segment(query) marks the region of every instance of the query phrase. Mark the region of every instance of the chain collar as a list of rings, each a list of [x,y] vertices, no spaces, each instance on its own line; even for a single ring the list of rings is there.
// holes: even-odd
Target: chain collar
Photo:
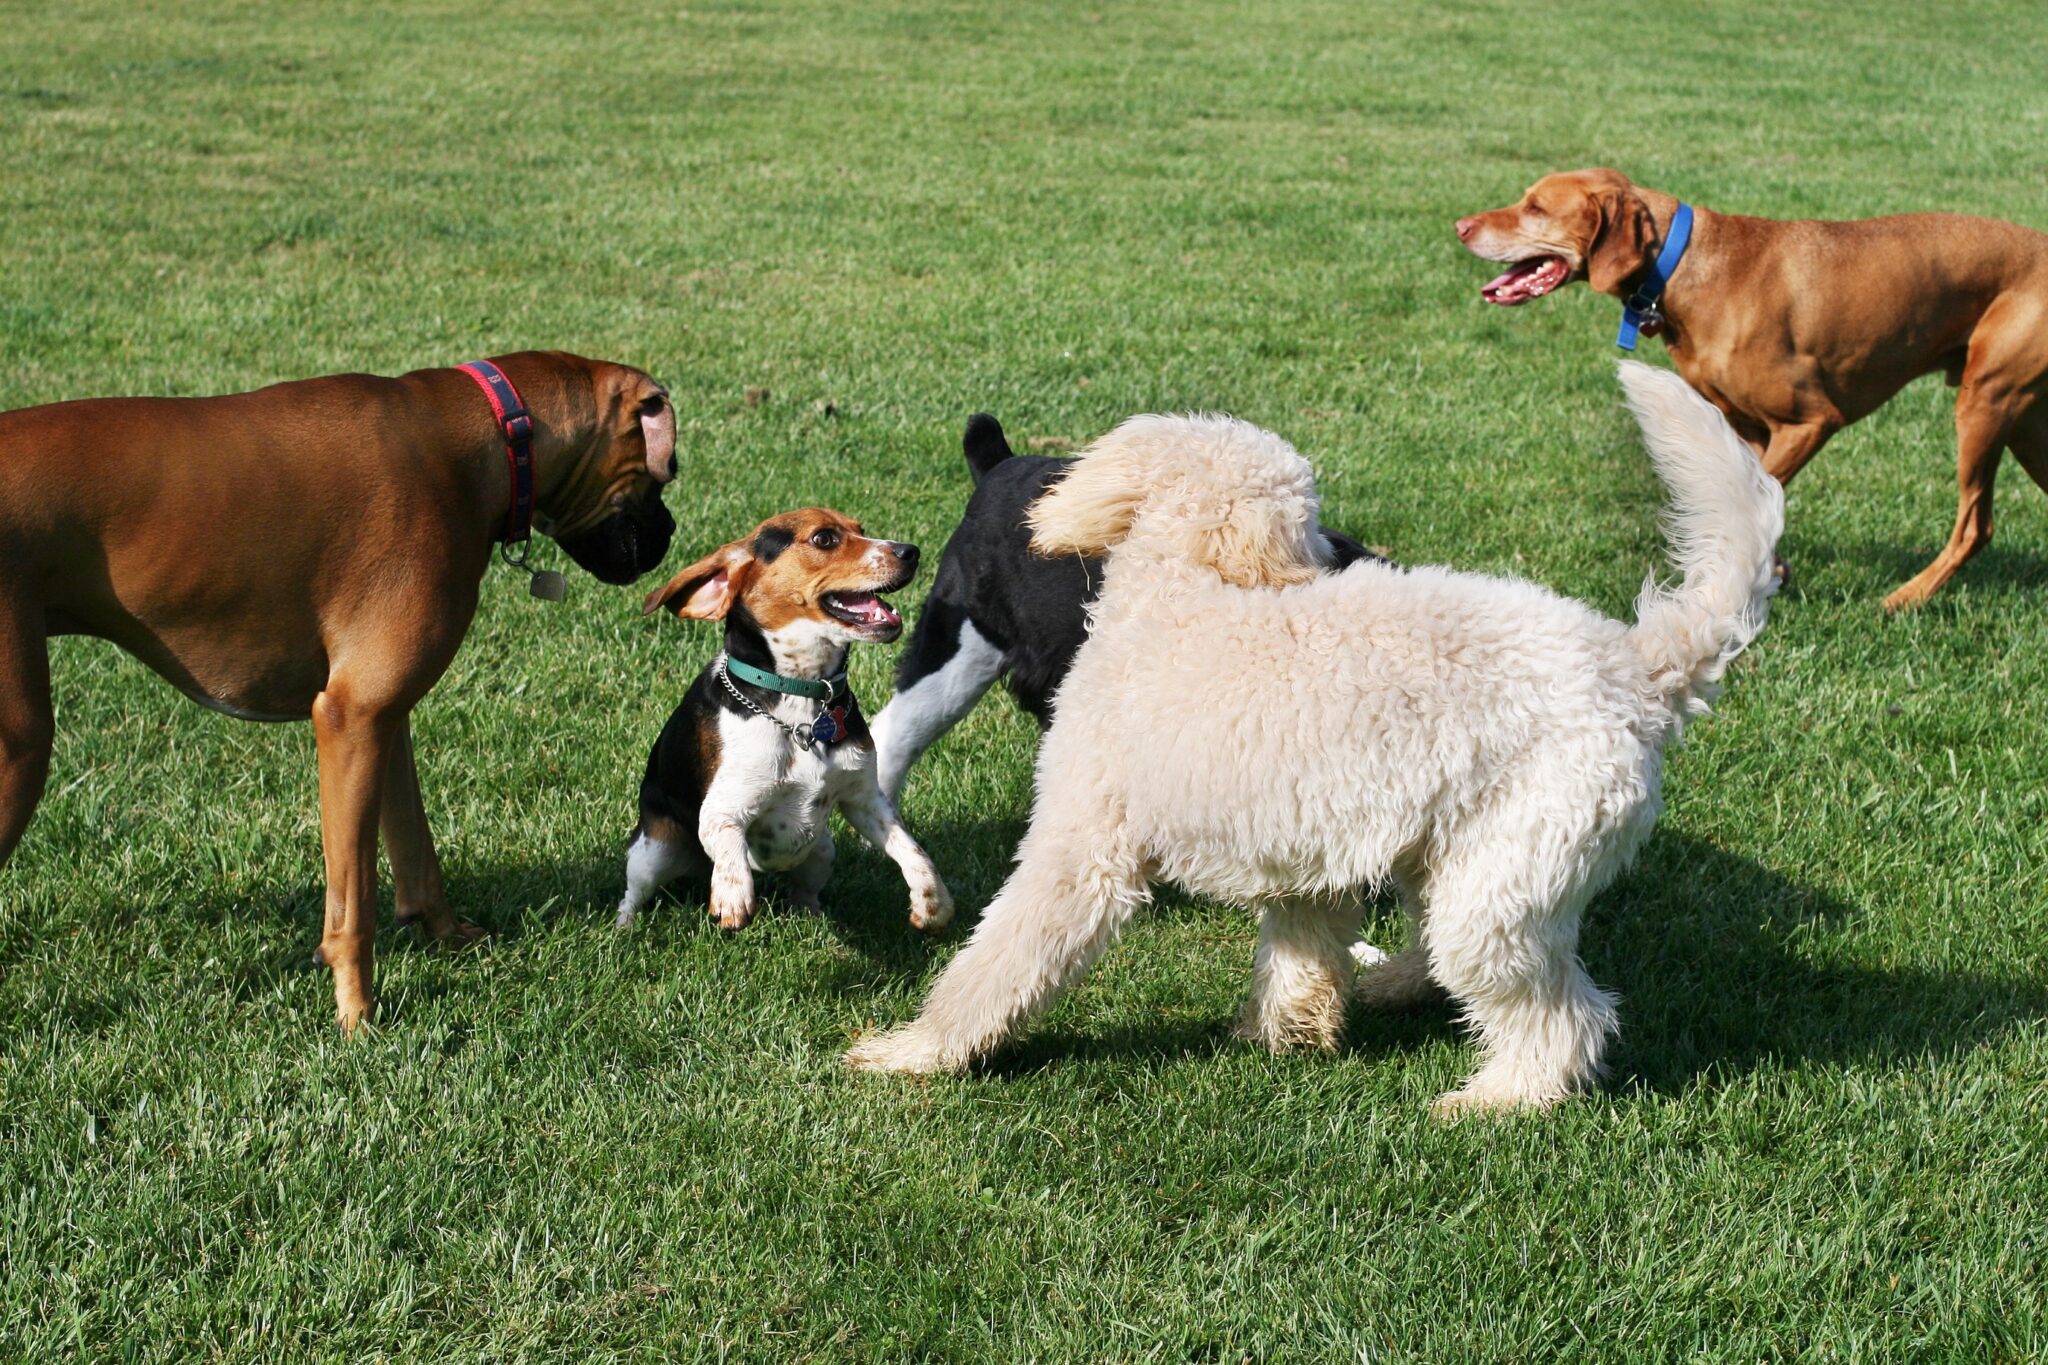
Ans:
[[[731,696],[749,711],[769,721],[785,732],[800,750],[808,751],[816,745],[828,745],[844,737],[843,706],[838,717],[834,717],[832,704],[834,697],[843,694],[849,703],[853,700],[850,688],[843,688],[844,675],[826,682],[828,692],[809,722],[794,726],[758,706],[739,690],[728,672],[729,655],[721,653],[716,663],[719,680]]]

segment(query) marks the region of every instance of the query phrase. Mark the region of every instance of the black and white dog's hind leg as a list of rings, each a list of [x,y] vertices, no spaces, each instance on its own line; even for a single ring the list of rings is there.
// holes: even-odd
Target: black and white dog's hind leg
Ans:
[[[1006,651],[981,632],[962,606],[942,596],[948,583],[944,565],[937,585],[921,611],[913,637],[899,666],[896,693],[870,724],[877,757],[877,777],[881,793],[893,804],[898,801],[906,774],[931,745],[967,715],[1008,668]]]

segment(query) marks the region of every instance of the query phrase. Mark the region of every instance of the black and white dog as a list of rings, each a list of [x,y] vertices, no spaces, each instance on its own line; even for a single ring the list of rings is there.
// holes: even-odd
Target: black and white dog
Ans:
[[[968,419],[962,447],[975,485],[964,515],[944,551],[934,584],[898,666],[894,696],[872,723],[880,788],[893,804],[910,767],[936,740],[966,716],[993,683],[1006,676],[1018,704],[1044,728],[1051,722],[1051,699],[1087,635],[1086,606],[1100,591],[1100,560],[1039,557],[1032,552],[1025,511],[1072,466],[1065,458],[1014,455],[997,418],[980,412]],[[1334,569],[1377,556],[1349,537],[1324,529]]]

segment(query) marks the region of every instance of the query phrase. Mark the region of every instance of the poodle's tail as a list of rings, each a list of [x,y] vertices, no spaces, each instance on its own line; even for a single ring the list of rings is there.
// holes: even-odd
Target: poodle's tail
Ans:
[[[1623,360],[1618,374],[1654,467],[1671,500],[1663,523],[1680,581],[1674,587],[1647,582],[1637,604],[1638,623],[1630,634],[1650,670],[1652,683],[1681,715],[1703,712],[1718,692],[1717,683],[1728,664],[1754,640],[1765,623],[1769,599],[1776,589],[1775,547],[1783,526],[1783,492],[1717,409],[1674,373]]]

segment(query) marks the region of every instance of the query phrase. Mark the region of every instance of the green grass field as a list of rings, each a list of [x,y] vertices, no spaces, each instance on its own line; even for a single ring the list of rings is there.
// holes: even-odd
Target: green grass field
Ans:
[[[926,760],[904,804],[964,907],[948,940],[917,939],[893,867],[848,839],[822,920],[768,913],[737,937],[709,928],[695,887],[625,942],[609,930],[643,754],[715,634],[637,615],[638,595],[579,578],[555,608],[497,569],[464,653],[414,723],[452,894],[492,939],[457,958],[382,936],[382,1023],[344,1043],[314,948],[321,878],[311,733],[206,715],[103,644],[59,642],[57,754],[47,800],[0,885],[0,1358],[540,1360],[2036,1360],[2048,1358],[2048,646],[2048,499],[2009,469],[1996,542],[1925,612],[1887,621],[1876,604],[1942,543],[1955,506],[1948,392],[1928,379],[1837,440],[1792,489],[1785,552],[1797,576],[1719,710],[1674,757],[1660,832],[1589,917],[1583,955],[1625,1002],[1611,1089],[1546,1116],[1440,1126],[1425,1109],[1473,1060],[1449,1012],[1355,1020],[1342,1055],[1271,1059],[1227,1040],[1255,935],[1245,915],[1167,893],[1075,994],[981,1076],[922,1085],[844,1074],[839,1052],[870,1023],[901,1021],[1003,878],[1028,808],[1033,727],[995,698]],[[1449,224],[1553,169],[1604,163],[1713,207],[1787,218],[1949,208],[2048,226],[2048,109],[2037,4],[1542,8],[1486,3],[837,4],[731,0],[677,7],[136,5],[0,3],[0,408],[96,394],[221,392],[340,369],[395,371],[541,345],[640,363],[672,384],[682,416],[679,559],[790,505],[824,501],[935,552],[965,499],[961,420],[986,407],[1020,437],[1082,441],[1136,410],[1218,407],[1281,430],[1318,464],[1329,522],[1408,559],[1519,573],[1622,613],[1657,557],[1656,496],[1612,380],[1614,305],[1580,288],[1515,312],[1488,309]],[[868,649],[854,667],[872,709],[886,696],[894,649]]]

